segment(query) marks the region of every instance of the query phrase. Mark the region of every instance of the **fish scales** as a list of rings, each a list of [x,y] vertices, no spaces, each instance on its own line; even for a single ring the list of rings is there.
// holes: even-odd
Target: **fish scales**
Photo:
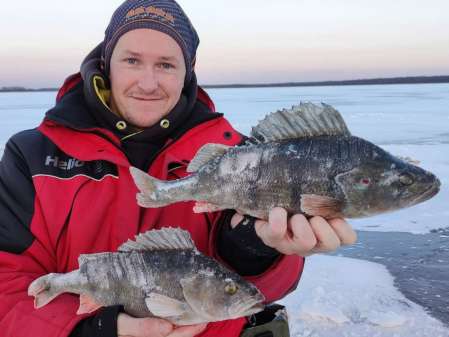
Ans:
[[[195,260],[195,253],[187,251],[180,253],[170,250],[160,250],[153,252],[144,252],[134,251],[130,253],[112,253],[97,260],[90,260],[80,268],[80,272],[86,275],[91,286],[91,293],[96,292],[95,296],[101,298],[101,301],[109,305],[121,303],[130,311],[141,317],[148,316],[148,311],[144,303],[145,293],[157,289],[165,295],[179,299],[183,298],[180,286],[175,284],[176,274],[183,275],[194,266]]]
[[[210,165],[198,172],[198,181],[201,182],[195,192],[198,200],[205,198],[217,201],[224,199],[223,204],[233,204],[235,198],[240,199],[245,197],[244,189],[249,190],[257,182],[260,176],[260,165],[263,155],[268,155],[261,149],[248,147],[240,149],[232,149],[229,153]],[[215,170],[218,170],[218,175]]]
[[[204,189],[209,190],[213,187],[215,191],[213,195],[206,191],[198,194],[208,195],[208,201],[228,205],[234,208],[245,209],[254,209],[271,207],[275,204],[283,206],[294,204],[289,208],[300,207],[298,196],[304,192],[316,194],[329,193],[333,188],[331,178],[339,169],[349,170],[359,162],[350,163],[344,158],[339,158],[334,149],[338,147],[349,148],[358,142],[354,137],[347,138],[339,137],[322,137],[317,139],[305,139],[272,143],[232,150],[219,161],[211,164],[212,167],[204,168],[198,172],[198,179],[203,182]],[[240,158],[240,152],[251,153],[252,150],[260,159],[257,165],[251,169],[247,169],[250,163],[243,161],[239,164],[235,164]],[[325,171],[321,169],[326,162],[333,169]],[[285,185],[294,187],[285,193]],[[223,195],[232,195],[232,198],[223,197]],[[275,168],[272,163],[276,163]]]
[[[332,179],[338,172],[351,170],[355,166],[359,165],[361,160],[369,155],[368,146],[364,146],[364,141],[356,137],[338,137],[332,136],[271,143],[232,149],[224,156],[199,170],[197,178],[201,183],[196,186],[195,195],[196,200],[205,199],[212,203],[219,203],[229,208],[237,208],[245,211],[257,209],[269,209],[277,205],[292,211],[300,209],[300,195],[304,193],[319,195],[333,193],[341,196],[338,186]],[[348,154],[349,159],[338,157],[337,147],[344,148]],[[285,189],[286,184],[292,187],[290,191]],[[329,168],[323,170],[325,163]],[[276,166],[271,165],[275,162]]]
[[[144,294],[142,288],[147,284],[154,284],[151,272],[149,274],[143,263],[141,254],[133,252],[131,253],[118,253],[98,254],[98,257],[89,259],[80,266],[80,274],[86,277],[88,281],[88,286],[83,290],[92,297],[96,297],[105,305],[114,305],[121,302],[133,312],[141,311],[145,306],[142,300]]]

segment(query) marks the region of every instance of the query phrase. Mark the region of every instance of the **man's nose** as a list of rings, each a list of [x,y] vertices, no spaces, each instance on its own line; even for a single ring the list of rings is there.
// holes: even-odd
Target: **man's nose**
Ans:
[[[158,77],[153,68],[151,67],[146,67],[144,71],[141,73],[138,84],[142,91],[147,92],[145,93],[150,93],[154,91],[158,88],[159,84]]]

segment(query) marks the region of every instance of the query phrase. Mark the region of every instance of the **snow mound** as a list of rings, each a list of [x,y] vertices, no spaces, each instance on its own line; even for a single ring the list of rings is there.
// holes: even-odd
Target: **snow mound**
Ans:
[[[340,257],[316,255],[307,259],[303,276],[297,290],[281,301],[288,309],[291,333],[293,337],[395,337],[449,337],[449,330],[442,323],[428,315],[422,308],[405,298],[394,286],[394,279],[382,265],[366,261]]]

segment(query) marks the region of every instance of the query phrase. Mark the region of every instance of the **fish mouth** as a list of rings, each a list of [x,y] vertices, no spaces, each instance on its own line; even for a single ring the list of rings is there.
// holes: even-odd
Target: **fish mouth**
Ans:
[[[265,306],[263,303],[258,303],[251,307],[251,308],[253,312],[252,312],[253,314],[261,311],[264,310]]]
[[[265,306],[263,303],[258,302],[242,311],[240,314],[240,316],[247,316],[255,314],[264,310]]]
[[[436,179],[432,185],[431,187],[430,187],[425,191],[417,197],[412,201],[412,205],[416,205],[417,204],[425,201],[430,199],[436,195],[439,191],[440,190],[441,182],[440,183],[439,179]]]
[[[230,312],[233,313],[229,316],[234,317],[239,317],[248,316],[259,312],[263,310],[264,310],[265,307],[263,303],[264,297],[262,296],[258,297],[242,302],[237,303],[231,308]]]

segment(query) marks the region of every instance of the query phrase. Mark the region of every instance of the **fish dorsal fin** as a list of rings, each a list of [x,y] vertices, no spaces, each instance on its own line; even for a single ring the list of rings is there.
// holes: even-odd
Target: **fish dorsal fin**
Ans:
[[[263,143],[287,139],[309,137],[342,135],[349,136],[351,135],[342,117],[338,111],[331,106],[323,103],[319,106],[309,102],[294,106],[290,109],[285,109],[272,113],[267,116],[254,127],[252,128],[251,135],[253,143]]]
[[[220,144],[209,143],[201,147],[198,151],[195,156],[190,163],[186,171],[190,173],[198,171],[199,168],[214,158],[221,156],[227,152],[231,146]]]
[[[196,249],[193,241],[188,231],[178,228],[164,228],[156,230],[151,230],[135,236],[135,240],[129,240],[123,244],[117,250],[121,252],[138,251],[165,250],[192,249]]]

